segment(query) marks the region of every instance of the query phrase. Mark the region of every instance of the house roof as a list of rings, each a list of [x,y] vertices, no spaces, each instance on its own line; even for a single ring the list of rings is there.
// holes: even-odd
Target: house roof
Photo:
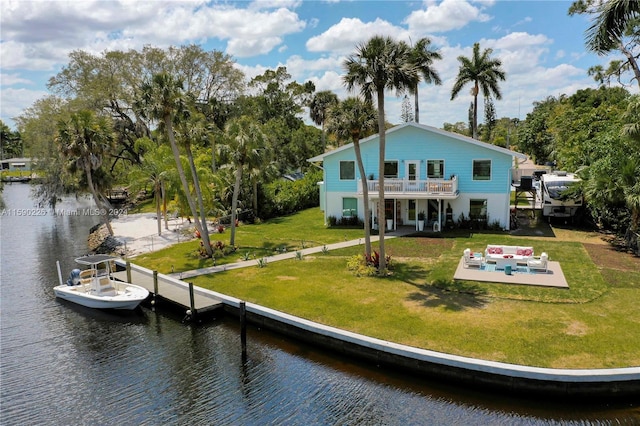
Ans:
[[[422,130],[458,140],[467,143],[504,154],[523,159],[527,159],[526,155],[518,152],[480,141],[474,139],[460,134],[450,132],[430,126],[413,122],[411,122],[396,126],[386,131],[387,135],[408,127],[414,127]],[[317,162],[322,161],[327,157],[352,148],[354,143],[350,143],[312,158],[306,160],[309,162]],[[364,144],[377,139],[379,135],[376,134],[360,140],[360,144]]]

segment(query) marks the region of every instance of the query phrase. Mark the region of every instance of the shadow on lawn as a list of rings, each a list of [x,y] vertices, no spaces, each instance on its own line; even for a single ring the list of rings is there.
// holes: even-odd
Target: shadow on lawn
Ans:
[[[408,295],[408,300],[418,303],[424,307],[433,308],[442,307],[450,311],[462,311],[468,309],[476,309],[483,308],[487,303],[486,298],[481,294],[453,292],[445,289],[440,288],[439,284],[435,285],[416,285],[418,291]]]
[[[429,269],[415,265],[398,264],[394,270],[394,275],[400,280],[415,287],[418,291],[408,294],[407,299],[429,308],[442,307],[451,311],[461,311],[467,309],[476,309],[484,307],[487,303],[487,299],[484,296],[487,292],[477,286],[467,284],[462,287],[458,283],[448,280],[437,280],[432,284],[428,284],[422,283],[424,279],[429,273]]]

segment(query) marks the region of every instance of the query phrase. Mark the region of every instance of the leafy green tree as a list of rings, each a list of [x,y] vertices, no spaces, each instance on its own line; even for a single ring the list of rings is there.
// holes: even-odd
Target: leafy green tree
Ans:
[[[483,50],[482,55],[480,52],[480,47],[479,43],[475,43],[473,47],[473,52],[471,58],[459,56],[460,67],[451,93],[451,100],[455,99],[464,86],[470,83],[473,85],[471,92],[473,99],[472,137],[478,140],[478,126],[477,122],[478,102],[478,96],[481,91],[484,97],[494,96],[499,101],[502,97],[498,82],[506,79],[505,72],[501,69],[502,64],[500,60],[491,58],[493,50],[489,48]]]
[[[600,55],[605,55],[615,50],[619,50],[626,59],[619,62],[618,73],[631,69],[640,88],[640,68],[637,62],[637,48],[640,41],[640,2],[633,0],[578,0],[573,2],[569,9],[569,15],[580,14],[588,14],[593,15],[592,25],[587,29],[585,40],[588,49]]]
[[[555,98],[551,96],[542,101],[534,102],[534,107],[532,112],[528,113],[524,122],[520,123],[518,130],[518,146],[521,151],[530,155],[534,160],[536,164],[544,164],[552,159],[551,154],[553,150],[554,141],[554,137],[550,129],[550,121],[555,108],[559,101]]]
[[[377,113],[371,102],[364,101],[357,97],[350,97],[341,102],[337,105],[330,109],[329,114],[327,127],[329,132],[334,133],[339,139],[351,139],[353,144],[362,185],[364,209],[363,213],[364,217],[365,252],[369,257],[372,252],[371,245],[369,200],[367,178],[365,171],[359,142],[361,138],[375,131],[377,123]]]
[[[338,98],[336,94],[330,91],[322,91],[316,93],[311,101],[309,108],[311,120],[316,124],[321,126],[322,134],[322,143],[323,153],[326,149],[326,145],[325,124],[329,110],[338,103]]]
[[[246,168],[252,168],[266,163],[268,156],[267,148],[268,144],[266,135],[263,131],[259,123],[254,120],[251,117],[244,116],[232,119],[228,122],[225,128],[225,138],[226,144],[219,145],[222,154],[230,160],[230,165],[234,170],[235,178],[231,211],[231,228],[230,245],[235,246],[235,235],[238,200],[243,171]]]
[[[160,120],[163,126],[170,144],[184,193],[194,220],[195,227],[202,239],[206,253],[210,258],[213,254],[205,219],[204,224],[200,221],[197,208],[190,191],[189,185],[181,161],[174,129],[174,122],[182,120],[188,112],[187,101],[184,94],[182,82],[167,73],[153,74],[151,81],[144,84],[140,95],[139,108],[140,113],[151,118]]]
[[[166,189],[171,177],[171,171],[174,167],[165,160],[171,155],[166,145],[159,147],[155,150],[146,153],[142,159],[142,163],[138,166],[134,166],[129,173],[129,181],[130,185],[129,190],[136,192],[141,189],[146,189],[149,184],[153,192],[156,209],[158,235],[162,235],[162,218],[164,215],[165,221],[165,229],[168,229],[167,220],[167,216]]]
[[[379,194],[378,217],[384,219],[384,170],[386,139],[384,94],[386,89],[394,90],[401,92],[416,87],[418,79],[418,70],[412,60],[410,47],[405,42],[397,42],[390,37],[374,36],[365,43],[356,46],[356,51],[345,60],[343,64],[347,74],[343,76],[343,81],[350,92],[357,86],[365,100],[371,100],[374,92],[376,93],[378,113],[379,148]],[[386,265],[384,239],[384,226],[379,226],[379,253],[380,257],[379,270],[380,274],[386,274]]]
[[[426,37],[418,40],[415,45],[411,49],[411,61],[418,69],[419,76],[425,83],[429,84],[442,85],[441,79],[437,71],[433,67],[434,60],[441,60],[442,58],[439,52],[436,50],[431,49],[431,40]],[[411,90],[414,95],[414,113],[415,121],[419,124],[419,97],[418,90],[419,80]]]
[[[400,117],[402,122],[405,123],[414,122],[415,120],[414,112],[412,111],[412,107],[411,102],[408,96],[406,95],[405,95],[402,102],[401,109],[401,115]]]
[[[455,133],[461,134],[466,136],[470,136],[469,127],[463,122],[449,123],[445,122],[443,125],[443,130],[450,132]]]
[[[483,140],[487,142],[493,142],[493,132],[496,126],[497,119],[496,115],[495,108],[493,101],[490,97],[485,97],[485,106],[484,110],[485,120],[483,132]]]
[[[47,96],[37,101],[16,118],[16,123],[22,137],[25,148],[31,156],[40,160],[35,164],[36,170],[40,178],[39,184],[33,188],[34,197],[41,203],[54,208],[60,196],[75,191],[75,179],[73,179],[64,163],[55,139],[57,134],[57,123],[65,117],[64,112],[68,105],[59,97]]]
[[[87,186],[93,197],[97,208],[101,213],[102,219],[110,235],[114,235],[109,219],[109,214],[94,183],[94,172],[100,168],[104,158],[113,150],[114,140],[111,122],[104,117],[97,116],[91,111],[84,110],[71,114],[70,119],[58,122],[58,130],[57,141],[64,156],[75,164],[85,175],[87,182]]]
[[[2,159],[20,157],[23,152],[23,144],[19,131],[12,131],[5,123],[0,120],[0,158]]]

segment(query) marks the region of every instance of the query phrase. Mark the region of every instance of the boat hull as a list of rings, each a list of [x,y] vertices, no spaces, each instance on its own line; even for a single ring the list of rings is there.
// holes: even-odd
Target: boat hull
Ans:
[[[74,286],[62,285],[54,287],[54,292],[57,297],[89,308],[104,309],[133,310],[143,301],[149,296],[149,292],[142,287],[132,284],[120,283],[115,295],[103,295],[95,294],[90,290],[89,286],[81,285]]]

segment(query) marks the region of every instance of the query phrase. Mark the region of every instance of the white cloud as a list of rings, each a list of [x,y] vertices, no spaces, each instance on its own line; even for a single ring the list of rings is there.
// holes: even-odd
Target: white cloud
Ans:
[[[21,114],[37,100],[46,96],[48,93],[43,91],[31,90],[20,88],[3,88],[0,92],[0,105],[2,105],[1,114],[1,118],[4,123],[13,128],[13,119]]]
[[[21,68],[51,70],[55,64],[65,63],[69,52],[74,49],[82,49],[98,53],[107,49],[140,48],[147,43],[162,47],[192,42],[204,42],[208,39],[228,40],[227,53],[240,57],[244,57],[268,53],[282,43],[283,36],[302,31],[306,25],[295,12],[284,7],[294,7],[300,3],[295,1],[258,2],[259,7],[240,8],[198,1],[187,2],[91,1],[66,2],[56,1],[4,1],[0,5],[2,32],[2,68],[14,69]]]
[[[18,74],[14,74],[0,73],[0,86],[10,86],[18,84],[32,84],[34,83],[30,80],[23,78]]]
[[[488,22],[492,17],[482,12],[482,8],[475,7],[467,1],[459,0],[445,0],[439,4],[430,1],[426,3],[426,9],[413,11],[406,19],[405,21],[412,33],[427,34],[450,31],[461,28],[474,21],[483,22]],[[492,5],[487,2],[482,2],[481,6]]]
[[[408,40],[408,31],[379,18],[371,22],[364,22],[357,18],[342,18],[339,23],[335,24],[323,33],[317,36],[312,37],[307,41],[306,46],[309,51],[316,52],[331,52],[343,54],[347,54],[353,51],[356,45],[363,42],[376,35],[391,36],[397,39],[404,39]]]

